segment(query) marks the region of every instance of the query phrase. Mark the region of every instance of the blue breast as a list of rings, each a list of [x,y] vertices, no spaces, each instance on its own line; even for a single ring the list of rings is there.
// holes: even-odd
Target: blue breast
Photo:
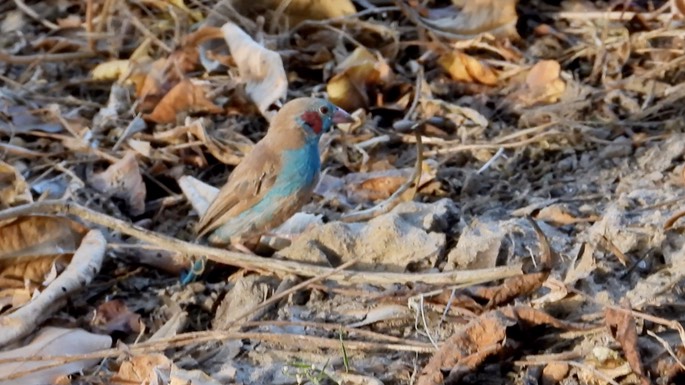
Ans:
[[[271,190],[264,198],[271,197],[275,198],[292,195],[303,188],[311,186],[320,170],[320,158],[318,148],[318,137],[314,137],[306,141],[305,145],[298,149],[284,151],[282,155],[281,171],[274,184]]]

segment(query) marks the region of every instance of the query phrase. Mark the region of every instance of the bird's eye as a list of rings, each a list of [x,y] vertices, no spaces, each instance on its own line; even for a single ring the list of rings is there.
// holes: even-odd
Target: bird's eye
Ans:
[[[321,106],[319,110],[321,114],[328,114],[329,110],[330,109],[326,106]]]

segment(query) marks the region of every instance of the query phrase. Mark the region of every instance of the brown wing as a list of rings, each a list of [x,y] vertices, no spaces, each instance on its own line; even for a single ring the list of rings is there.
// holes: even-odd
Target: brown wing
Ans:
[[[261,200],[274,184],[280,168],[280,157],[271,150],[266,144],[259,142],[232,172],[227,182],[221,189],[216,197],[199,221],[195,228],[198,238],[207,234],[254,205]]]

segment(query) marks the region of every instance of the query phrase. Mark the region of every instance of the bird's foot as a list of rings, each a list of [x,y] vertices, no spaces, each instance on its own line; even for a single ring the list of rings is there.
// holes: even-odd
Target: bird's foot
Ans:
[[[205,256],[201,256],[201,257],[195,260],[192,264],[191,269],[182,275],[180,281],[181,285],[184,286],[194,281],[204,272],[206,265],[207,260]]]

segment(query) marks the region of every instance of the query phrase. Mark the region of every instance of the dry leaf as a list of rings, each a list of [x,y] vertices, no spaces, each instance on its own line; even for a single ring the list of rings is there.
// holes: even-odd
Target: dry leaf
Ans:
[[[468,55],[458,51],[454,51],[443,55],[437,61],[445,71],[447,71],[454,80],[472,83],[478,83],[491,86],[497,85],[498,77],[494,70],[485,64],[474,58]]]
[[[406,182],[413,172],[413,168],[404,168],[402,169],[393,169],[360,173],[351,173],[343,177],[343,182],[344,192],[350,201],[354,203],[366,203],[386,199],[389,197]],[[424,165],[419,183],[419,189],[426,184],[435,179],[436,169],[424,162]]]
[[[556,103],[560,98],[566,88],[566,83],[560,78],[561,70],[560,64],[554,60],[543,60],[534,65],[527,74],[525,84],[523,84],[519,90],[509,95],[509,98],[522,107],[528,107],[539,103],[546,104]]]
[[[197,84],[188,79],[184,79],[173,87],[169,92],[165,94],[150,114],[145,115],[145,119],[162,124],[175,122],[177,118],[177,114],[184,112],[206,112],[212,114],[219,114],[223,112],[222,108],[216,105],[206,97],[207,90],[199,84]]]
[[[579,254],[570,266],[563,281],[566,285],[573,285],[576,281],[584,279],[592,274],[596,270],[597,266],[594,256],[594,247],[588,243],[584,243],[579,251]]]
[[[560,362],[553,362],[546,365],[542,373],[542,385],[555,385],[560,383],[563,379],[567,377],[570,369],[570,365],[566,363]]]
[[[184,78],[185,74],[197,68],[199,64],[198,42],[213,38],[214,29],[203,28],[185,37],[180,48],[170,54],[168,58],[161,58],[154,61],[143,52],[146,48],[145,41],[132,55],[130,60],[130,70],[125,82],[132,83],[135,87],[137,96],[140,102],[137,109],[142,112],[151,112],[163,96]]]
[[[113,61],[104,62],[97,65],[91,72],[91,76],[93,80],[102,81],[112,81],[120,79],[122,76],[126,75],[129,70],[131,65],[129,60],[111,60]]]
[[[189,131],[199,139],[207,148],[212,155],[224,164],[231,165],[237,165],[242,159],[255,145],[246,137],[234,131],[230,132],[228,139],[219,138],[209,134],[205,126],[199,119],[188,126]]]
[[[365,108],[369,107],[369,103],[367,91],[367,87],[388,81],[391,73],[390,68],[384,60],[374,55],[367,49],[363,47],[358,47],[342,62],[336,67],[336,75],[327,82],[326,89],[330,101],[335,104],[346,110],[351,111],[361,108]]]
[[[101,359],[95,358],[59,364],[60,360],[44,360],[36,361],[24,360],[28,357],[40,356],[42,357],[71,355],[76,356],[91,353],[110,348],[112,340],[109,336],[90,333],[81,329],[69,329],[50,327],[42,328],[32,341],[21,348],[0,352],[0,359],[5,360],[15,358],[14,362],[8,363],[0,363],[0,384],[5,385],[52,384],[60,377],[79,372],[96,364]],[[23,376],[12,380],[5,380],[6,377],[21,372],[30,372]],[[40,370],[40,368],[55,364],[59,365],[53,367]]]
[[[23,176],[11,165],[0,160],[0,210],[19,205],[34,202],[28,186]]]
[[[535,309],[529,306],[523,305],[500,308],[500,311],[509,318],[516,319],[521,326],[525,328],[528,328],[545,325],[556,328],[566,330],[586,330],[593,329],[595,326],[591,324],[576,323],[558,319],[552,316],[543,310]]]
[[[133,332],[138,334],[141,330],[141,319],[139,315],[131,311],[122,300],[116,299],[105,302],[99,305],[95,313],[95,316],[91,322],[96,327],[110,334],[115,331],[120,331],[126,333]]]
[[[507,335],[507,330],[515,325],[524,330],[532,327],[544,325],[567,330],[587,330],[593,327],[592,325],[575,324],[559,320],[542,311],[526,306],[517,306],[493,310],[482,314],[460,329],[458,333],[449,338],[431,358],[421,373],[416,385],[456,384],[466,374],[474,370],[490,356],[503,353],[511,337]],[[449,373],[448,377],[444,378],[445,371]],[[532,343],[528,340],[521,343]]]
[[[492,308],[496,306],[508,303],[517,298],[522,296],[526,296],[538,290],[549,276],[549,272],[537,272],[509,278],[505,279],[503,283],[499,285],[489,287],[479,286],[469,289],[470,293],[477,297],[488,301],[487,307]]]
[[[237,65],[240,76],[246,85],[246,92],[251,99],[258,107],[263,116],[270,121],[275,114],[270,108],[273,104],[285,99],[287,95],[288,81],[282,60],[279,54],[264,47],[256,42],[238,26],[232,22],[228,22],[221,27],[224,38],[230,49],[231,54]]]
[[[578,218],[573,216],[566,211],[562,205],[554,204],[543,208],[533,216],[536,219],[551,223],[555,225],[561,226],[578,223],[591,222],[599,220],[600,218],[596,216],[591,216],[587,218]]]
[[[680,14],[681,19],[685,14],[685,0],[672,0],[672,9],[673,11],[677,10]]]
[[[636,322],[633,316],[628,312],[616,310],[608,307],[605,311],[605,322],[615,340],[619,343],[630,366],[634,373],[639,376],[643,385],[648,385],[652,383],[646,378],[641,359],[638,343],[638,339]],[[623,306],[626,310],[630,310],[629,304],[625,300]]]
[[[143,181],[136,158],[133,152],[129,151],[122,159],[111,165],[103,172],[94,175],[90,178],[89,183],[93,188],[104,194],[122,199],[126,201],[132,215],[139,215],[143,213],[145,209],[146,186]]]
[[[0,119],[0,132],[10,135],[21,133],[25,133],[33,131],[40,131],[52,133],[60,133],[63,129],[62,124],[56,116],[46,109],[32,109],[22,105],[13,105],[7,100],[0,99],[0,115],[7,115],[7,119]]]
[[[179,186],[195,211],[201,216],[204,214],[209,206],[218,194],[219,189],[203,182],[191,176],[182,176],[178,181]]]
[[[5,268],[0,269],[0,277],[9,279],[13,279],[22,282],[45,286],[58,274],[62,272],[69,263],[71,258],[69,254],[46,256],[25,258],[21,260],[14,260],[11,264],[7,263]]]
[[[117,374],[112,378],[113,384],[148,383],[154,384],[159,382],[152,380],[155,375],[155,370],[159,368],[165,371],[170,371],[174,363],[162,354],[149,354],[147,355],[138,355],[134,356],[129,360],[122,363]]]
[[[7,224],[0,228],[0,268],[5,269],[11,266],[15,266],[20,262],[29,261],[43,257],[53,258],[60,255],[71,254],[76,250],[87,230],[84,226],[65,217],[29,216],[19,218]],[[43,281],[39,278],[38,282]]]
[[[446,383],[456,383],[460,377],[478,367],[486,358],[499,352],[503,347],[502,343],[507,337],[507,329],[515,325],[516,321],[507,317],[496,311],[490,311],[474,319],[443,343],[440,349],[432,356],[427,365],[423,368],[417,381],[417,385],[436,385]],[[446,369],[449,373],[449,377],[445,379],[443,374]]]
[[[23,287],[5,285],[4,280],[0,279],[0,310],[0,315],[8,311],[21,307],[30,301],[32,296],[33,290]]]
[[[127,139],[127,143],[130,148],[137,153],[148,158],[150,158],[152,151],[152,147],[150,141],[144,141],[133,139]]]
[[[150,354],[146,355],[139,355],[133,356],[130,360],[125,362],[120,366],[119,371],[112,379],[112,384],[122,385],[137,384],[158,384],[181,385],[220,385],[220,383],[199,370],[193,370],[189,371],[178,368],[174,363],[165,356],[161,354]]]
[[[67,268],[48,285],[45,289],[32,299],[29,303],[9,314],[0,316],[0,347],[25,336],[34,331],[39,324],[53,314],[63,303],[63,299],[92,281],[95,276],[100,270],[105,251],[106,241],[101,232],[97,230],[91,230],[85,236]]]

